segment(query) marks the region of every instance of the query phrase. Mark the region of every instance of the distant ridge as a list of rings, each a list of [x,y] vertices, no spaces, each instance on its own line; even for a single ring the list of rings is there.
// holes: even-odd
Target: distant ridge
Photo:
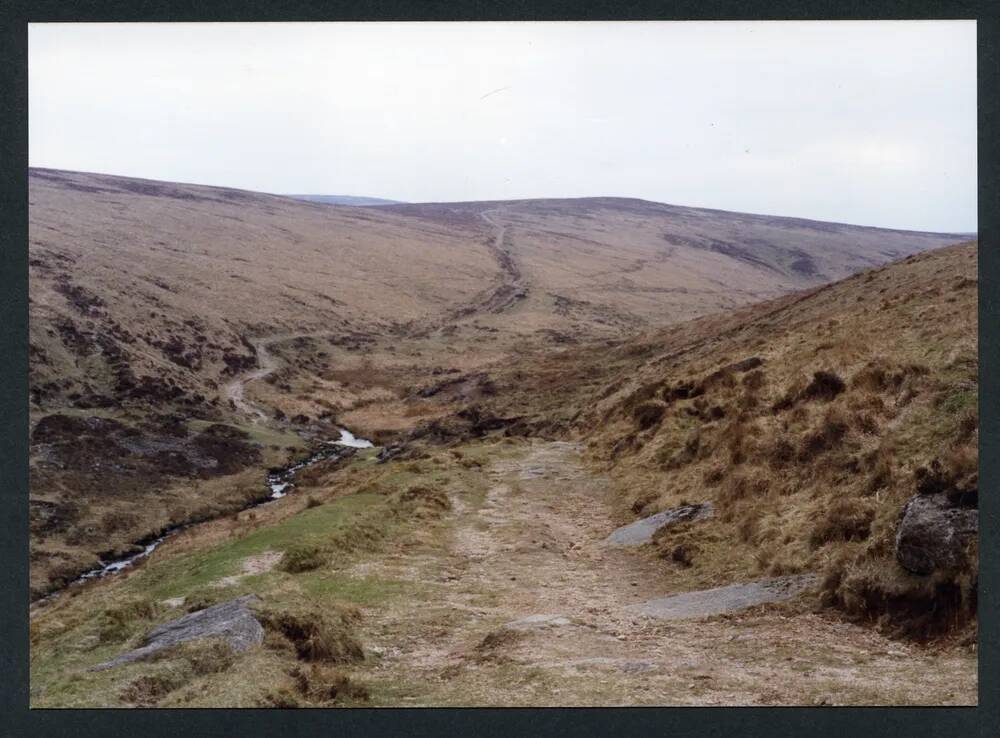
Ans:
[[[361,207],[381,206],[385,205],[406,204],[401,201],[370,197],[330,195],[290,194],[284,196],[300,200],[328,204]]]

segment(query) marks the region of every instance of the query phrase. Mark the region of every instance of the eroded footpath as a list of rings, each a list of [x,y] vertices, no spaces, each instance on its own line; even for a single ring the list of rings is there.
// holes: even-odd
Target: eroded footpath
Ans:
[[[366,611],[365,641],[370,655],[356,675],[372,684],[376,704],[418,705],[975,704],[977,663],[973,654],[937,651],[885,638],[875,632],[804,608],[752,607],[721,615],[699,615],[686,608],[682,618],[660,619],[644,612],[641,604],[679,593],[669,565],[644,551],[607,546],[612,511],[607,479],[590,474],[581,463],[580,448],[572,443],[533,441],[528,447],[484,466],[485,495],[452,494],[452,511],[442,525],[446,533],[437,544],[385,553],[357,565],[349,574],[367,580],[407,580],[417,594]]]

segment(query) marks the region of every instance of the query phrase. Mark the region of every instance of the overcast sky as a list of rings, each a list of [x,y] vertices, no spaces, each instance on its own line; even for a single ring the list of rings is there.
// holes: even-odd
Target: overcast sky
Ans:
[[[244,188],[269,192],[376,196],[413,202],[611,195],[715,208],[913,229],[964,231],[976,230],[976,29],[973,21],[738,23],[68,24],[35,24],[29,28],[30,165]]]

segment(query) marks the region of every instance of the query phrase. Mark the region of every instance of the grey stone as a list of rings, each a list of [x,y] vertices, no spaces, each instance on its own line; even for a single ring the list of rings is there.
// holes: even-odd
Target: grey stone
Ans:
[[[239,652],[261,643],[264,637],[264,629],[246,604],[260,599],[255,595],[246,595],[190,614],[157,626],[146,635],[139,648],[121,655],[112,660],[92,667],[91,671],[104,670],[148,658],[162,650],[182,643],[210,638],[220,638],[225,640],[234,652]]]
[[[711,501],[697,504],[692,504],[666,510],[617,529],[604,540],[606,544],[614,546],[636,546],[650,542],[654,534],[662,528],[682,522],[698,520],[711,517],[715,512]]]
[[[969,543],[978,533],[978,509],[953,506],[945,494],[925,495],[918,494],[909,500],[904,507],[896,537],[895,547],[897,560],[902,567],[915,574],[928,575],[934,572],[961,569],[966,563],[966,551]]]
[[[779,577],[773,579],[721,587],[699,591],[688,592],[652,600],[628,607],[627,610],[662,619],[686,619],[737,611],[756,605],[787,600],[815,586],[819,579],[814,573]]]
[[[525,631],[572,625],[572,622],[564,616],[553,614],[536,614],[505,624],[504,628],[509,630],[518,631]]]

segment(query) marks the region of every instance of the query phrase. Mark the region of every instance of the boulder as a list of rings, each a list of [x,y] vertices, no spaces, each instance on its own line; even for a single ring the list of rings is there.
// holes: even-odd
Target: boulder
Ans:
[[[186,642],[211,638],[220,638],[226,641],[234,652],[240,652],[263,642],[264,630],[247,603],[260,600],[256,595],[246,595],[190,614],[156,627],[145,636],[139,648],[121,655],[112,660],[92,667],[90,671],[99,671],[148,658],[160,651]]]
[[[904,506],[895,541],[896,558],[901,566],[914,574],[928,575],[938,571],[952,571],[963,568],[967,561],[968,544],[978,534],[978,509],[958,506],[945,494],[917,494]]]
[[[662,528],[682,522],[704,519],[713,516],[714,510],[711,501],[697,504],[691,504],[666,510],[617,529],[605,539],[605,544],[613,546],[637,546],[650,542],[654,534]]]

